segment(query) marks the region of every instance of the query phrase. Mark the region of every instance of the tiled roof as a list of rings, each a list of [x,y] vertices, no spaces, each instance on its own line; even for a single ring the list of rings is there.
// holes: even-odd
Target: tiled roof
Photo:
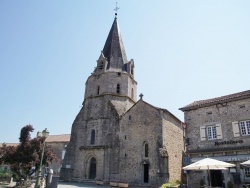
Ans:
[[[192,103],[188,105],[181,108],[178,110],[185,111],[196,109],[201,107],[210,106],[215,104],[219,104],[223,103],[237,100],[241,99],[250,98],[250,90],[246,90],[248,91],[245,91],[228,95],[215,98],[205,100],[195,101]]]
[[[70,140],[70,136],[72,135],[68,134],[63,134],[61,135],[50,135],[46,138],[46,142],[69,142]]]
[[[60,135],[50,135],[46,138],[46,142],[69,142],[70,140],[71,135],[69,134],[64,134]],[[0,143],[0,147],[2,147],[3,144],[6,144],[6,146],[13,146],[15,147],[19,145],[19,143]]]
[[[19,145],[19,143],[4,143],[0,143],[0,147],[4,146],[2,145],[5,144],[7,146],[14,146],[15,147]]]

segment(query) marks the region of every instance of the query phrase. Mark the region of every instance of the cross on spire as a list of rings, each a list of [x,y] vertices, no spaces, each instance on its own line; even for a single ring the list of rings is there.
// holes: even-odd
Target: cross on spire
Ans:
[[[115,16],[117,16],[117,12],[119,8],[117,5],[117,1],[116,4],[116,6],[114,10],[115,12],[116,10]]]

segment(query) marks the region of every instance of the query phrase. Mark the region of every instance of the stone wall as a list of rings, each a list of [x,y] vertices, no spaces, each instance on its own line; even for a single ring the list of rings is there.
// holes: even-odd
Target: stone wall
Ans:
[[[169,181],[181,180],[182,164],[182,157],[184,148],[183,137],[183,131],[180,127],[181,122],[179,121],[180,122],[171,121],[174,118],[169,118],[167,119],[163,119],[163,148],[164,150],[165,148],[168,155],[169,162],[168,160],[169,166],[168,164],[169,172]]]
[[[65,158],[61,175],[63,180],[66,177],[77,177],[85,179],[89,179],[89,164],[92,157],[96,158],[96,178],[109,181],[111,176],[119,173],[119,130],[120,132],[119,123],[119,114],[125,113],[129,107],[133,104],[130,100],[123,97],[105,95],[107,96],[100,96],[87,99],[83,104],[82,109],[76,118],[72,126],[72,133],[71,140],[67,148]],[[94,129],[95,133],[94,143],[91,143],[91,133]],[[66,165],[70,166],[70,168],[66,169]]]
[[[53,170],[54,174],[57,174],[58,175],[60,171],[62,163],[62,160],[64,156],[63,157],[65,150],[66,145],[67,147],[68,142],[54,142],[50,143],[47,143],[47,145],[51,146],[51,147],[53,151],[56,155],[58,159],[53,161],[52,162],[50,166]]]
[[[133,184],[143,184],[160,185],[170,177],[172,179],[176,179],[180,180],[181,172],[183,141],[183,137],[179,127],[180,121],[175,118],[175,120],[171,119],[171,115],[168,114],[169,118],[168,120],[163,119],[162,110],[156,108],[141,100],[129,110],[121,119],[120,124],[121,128],[120,139],[121,143],[120,160],[120,174],[123,179]],[[145,183],[144,171],[145,165],[149,165],[149,181]],[[170,155],[165,155],[160,152],[166,147]],[[148,144],[148,157],[145,156],[145,144]]]
[[[199,148],[214,148],[214,147],[223,149],[224,147],[241,146],[249,145],[250,140],[250,136],[244,136],[234,137],[233,127],[232,123],[236,121],[250,120],[250,99],[246,99],[242,100],[229,102],[224,106],[220,105],[214,105],[185,112],[185,121],[188,126],[186,134],[190,139],[190,145],[188,146],[188,150],[191,150]],[[222,134],[222,138],[218,140],[207,140],[201,141],[200,134],[200,127],[203,126],[215,125],[217,124],[221,124]],[[219,142],[226,141],[237,141],[239,140],[243,140],[243,143],[227,144],[215,145],[215,141]],[[245,108],[241,108],[239,107],[245,103]]]
[[[117,94],[117,84],[120,84],[120,92],[118,95],[131,97],[130,98],[134,101],[136,101],[137,95],[137,83],[131,75],[125,72],[108,72],[96,75],[94,74],[90,76],[86,82],[85,95],[85,99],[91,96],[94,96],[108,94]],[[131,93],[133,87],[133,95],[132,97]],[[99,95],[98,92],[98,86],[100,87],[99,91]]]
[[[136,105],[131,108],[122,118],[120,122],[121,131],[120,136],[121,145],[120,152],[120,176],[122,181],[127,181],[131,183],[139,184],[143,184],[143,170],[144,164],[149,164],[149,183],[154,184],[158,183],[158,178],[157,174],[159,167],[159,150],[158,142],[162,143],[162,120],[159,111],[147,104],[140,100]],[[148,157],[145,157],[144,152],[146,142],[148,145]]]

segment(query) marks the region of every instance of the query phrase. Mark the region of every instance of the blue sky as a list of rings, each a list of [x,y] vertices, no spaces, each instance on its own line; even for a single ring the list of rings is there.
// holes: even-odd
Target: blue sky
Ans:
[[[114,10],[116,1],[90,0],[39,0],[35,1],[3,0],[0,3],[0,84],[1,88],[0,97],[0,143],[5,142],[11,143],[18,142],[20,130],[23,126],[30,124],[34,126],[35,130],[32,136],[37,132],[47,128],[53,135],[70,133],[72,124],[80,108],[83,101],[86,80],[93,70],[107,37],[114,18]],[[135,78],[138,82],[137,95],[144,93],[144,100],[155,106],[167,109],[180,119],[184,119],[183,113],[177,109],[194,101],[217,97],[242,91],[249,90],[250,50],[250,0],[136,0],[119,0],[118,5],[118,19],[128,59],[135,59]]]

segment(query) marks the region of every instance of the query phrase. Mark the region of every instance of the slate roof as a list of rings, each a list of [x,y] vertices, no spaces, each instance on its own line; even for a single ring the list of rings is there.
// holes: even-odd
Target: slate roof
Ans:
[[[250,98],[250,90],[246,90],[248,91],[245,91],[228,95],[215,98],[205,100],[195,101],[192,103],[188,105],[181,108],[178,109],[182,111],[187,111],[199,108],[213,105],[218,104],[222,104],[228,102],[237,100],[241,99]]]
[[[123,68],[123,65],[127,63],[127,59],[125,49],[123,44],[121,35],[118,24],[117,19],[117,17],[115,17],[114,21],[110,30],[109,34],[107,38],[102,52],[105,58],[107,58],[108,64],[108,69],[110,68]],[[118,64],[118,67],[117,66]]]
[[[60,135],[49,135],[46,139],[47,144],[49,142],[69,142],[70,140],[71,135],[69,134],[64,134]]]

